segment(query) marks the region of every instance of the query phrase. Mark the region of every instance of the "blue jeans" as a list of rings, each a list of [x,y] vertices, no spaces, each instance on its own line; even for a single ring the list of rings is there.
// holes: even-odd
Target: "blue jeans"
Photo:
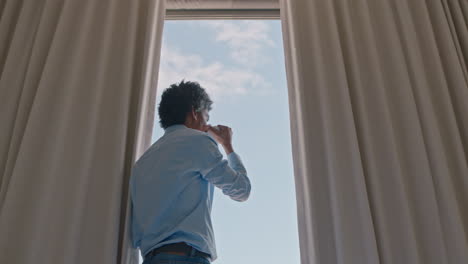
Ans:
[[[206,258],[201,257],[189,256],[184,256],[166,253],[159,253],[155,255],[147,258],[146,258],[142,264],[210,264],[210,260],[209,262]]]

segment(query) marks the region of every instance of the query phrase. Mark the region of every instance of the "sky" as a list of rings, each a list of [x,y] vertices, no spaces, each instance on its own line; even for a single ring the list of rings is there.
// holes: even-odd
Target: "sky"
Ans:
[[[295,193],[290,134],[288,99],[280,20],[212,20],[210,21],[165,21],[162,49],[156,100],[159,105],[161,92],[171,84],[185,80],[199,82],[206,90],[214,102],[210,115],[210,124],[215,125],[220,124],[230,126],[233,131],[233,144],[235,152],[239,154],[247,170],[252,186],[251,194],[248,200],[240,203],[232,200],[216,188],[213,204],[212,215],[218,258],[212,263],[221,264],[300,264]],[[156,111],[153,135],[153,142],[163,135],[164,131],[160,128]]]

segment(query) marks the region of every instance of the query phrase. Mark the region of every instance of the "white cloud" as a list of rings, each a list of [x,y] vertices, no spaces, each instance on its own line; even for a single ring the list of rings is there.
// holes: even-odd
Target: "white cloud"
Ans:
[[[189,54],[185,54],[176,49],[169,48],[164,44],[161,54],[161,63],[159,73],[158,89],[168,88],[170,84],[182,81],[182,79],[199,82],[201,86],[205,88],[212,98],[219,99],[226,96],[251,94],[255,93],[260,94],[268,93],[271,84],[264,79],[260,74],[244,68],[236,67],[228,67],[220,62],[206,62],[203,58],[198,55]]]
[[[226,43],[230,49],[230,55],[233,60],[245,66],[253,67],[259,64],[263,64],[268,62],[268,58],[263,49],[268,46],[274,46],[274,42],[269,35],[270,31],[270,27],[265,21],[239,21],[235,22],[231,21],[214,21],[198,21],[197,25],[207,26],[213,29],[216,33],[215,38],[216,41]]]

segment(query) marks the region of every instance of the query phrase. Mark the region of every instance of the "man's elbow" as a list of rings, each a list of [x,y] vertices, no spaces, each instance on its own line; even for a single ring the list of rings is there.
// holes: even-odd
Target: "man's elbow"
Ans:
[[[243,202],[247,201],[250,195],[251,189],[251,187],[250,182],[245,189],[241,194],[234,196],[236,197],[230,197],[234,200],[238,202]]]

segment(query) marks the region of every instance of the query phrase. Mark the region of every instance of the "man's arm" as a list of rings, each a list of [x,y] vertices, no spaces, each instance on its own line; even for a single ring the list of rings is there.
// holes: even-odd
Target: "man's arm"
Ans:
[[[210,182],[222,190],[223,193],[236,201],[244,201],[248,199],[251,189],[251,185],[245,167],[244,167],[240,158],[234,151],[231,144],[222,145],[226,151],[228,160],[223,160],[223,158],[214,139],[207,135],[202,138],[200,150],[201,150],[199,159],[201,160],[200,165],[200,172],[203,178]]]

